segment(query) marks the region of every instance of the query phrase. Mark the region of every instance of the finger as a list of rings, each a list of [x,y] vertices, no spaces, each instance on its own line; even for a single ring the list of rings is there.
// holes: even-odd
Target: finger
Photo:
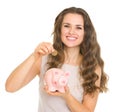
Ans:
[[[44,55],[47,54],[49,54],[49,48],[47,43],[43,42],[39,44],[35,50],[36,52]]]
[[[58,92],[52,92],[48,91],[47,93],[50,95],[55,96],[62,96],[62,93]]]
[[[42,51],[48,54],[52,53],[54,50],[54,49],[51,43],[47,42],[45,44],[44,42],[42,46],[41,47]]]
[[[67,86],[64,87],[66,93],[69,93],[69,87]]]

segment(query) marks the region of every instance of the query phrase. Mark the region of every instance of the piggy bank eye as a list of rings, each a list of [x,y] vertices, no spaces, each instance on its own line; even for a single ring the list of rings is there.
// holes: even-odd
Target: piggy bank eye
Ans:
[[[66,72],[65,75],[65,76],[69,77],[70,76],[70,72]]]
[[[69,73],[66,73],[66,76],[69,76]]]

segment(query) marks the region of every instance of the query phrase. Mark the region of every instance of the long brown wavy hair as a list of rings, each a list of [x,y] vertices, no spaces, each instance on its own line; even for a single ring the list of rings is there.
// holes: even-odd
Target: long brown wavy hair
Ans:
[[[61,26],[65,15],[69,13],[82,15],[82,16],[84,20],[84,30],[85,32],[83,41],[80,45],[80,52],[78,53],[82,54],[83,57],[82,62],[79,66],[80,66],[80,74],[84,80],[82,85],[84,89],[84,93],[86,94],[90,94],[95,92],[95,91],[99,89],[101,93],[102,92],[106,92],[107,90],[107,76],[104,71],[104,62],[101,57],[100,51],[100,47],[97,41],[97,39],[96,32],[88,14],[85,10],[81,8],[72,7],[64,9],[57,17],[56,17],[54,25],[53,38],[53,45],[56,50],[59,51],[57,55],[58,56],[55,56],[49,55],[47,65],[48,63],[48,69],[55,67],[59,67],[59,68],[63,65],[65,57],[64,52],[64,45],[62,41],[61,40]],[[100,87],[97,87],[95,84],[95,83],[98,79],[99,78],[97,74],[94,72],[97,66],[98,64],[101,68],[101,73],[102,71],[101,78]],[[82,68],[81,70],[81,66],[82,64]]]

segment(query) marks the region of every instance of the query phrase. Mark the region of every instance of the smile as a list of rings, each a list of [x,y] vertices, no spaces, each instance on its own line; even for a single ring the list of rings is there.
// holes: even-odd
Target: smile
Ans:
[[[73,41],[77,39],[77,37],[73,37],[67,36],[67,39]]]

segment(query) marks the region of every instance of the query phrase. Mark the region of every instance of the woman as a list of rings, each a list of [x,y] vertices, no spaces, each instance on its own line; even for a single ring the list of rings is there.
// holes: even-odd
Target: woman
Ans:
[[[52,44],[48,42],[43,42],[38,45],[33,53],[22,63],[14,70],[8,78],[6,82],[6,90],[10,92],[14,92],[25,86],[27,84],[36,76],[38,75],[40,78],[40,97],[39,112],[94,112],[98,97],[99,93],[102,92],[107,91],[106,82],[107,84],[107,77],[104,71],[104,62],[101,57],[100,54],[100,49],[99,45],[97,41],[96,34],[94,27],[91,21],[89,16],[86,11],[80,8],[72,7],[64,9],[57,17],[56,17],[54,25],[53,38],[53,44]],[[44,85],[44,81],[43,80],[45,72],[51,68],[59,68],[65,71],[66,71],[70,70],[71,74],[69,78],[68,84],[65,88],[65,93],[61,93],[57,91],[56,92],[52,92],[48,91],[48,87]],[[57,52],[56,56],[52,53],[56,53]]]

